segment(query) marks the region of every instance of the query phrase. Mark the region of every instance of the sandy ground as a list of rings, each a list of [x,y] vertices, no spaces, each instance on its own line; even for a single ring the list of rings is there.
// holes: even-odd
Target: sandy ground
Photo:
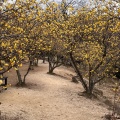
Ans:
[[[56,68],[55,73],[58,75],[52,75],[46,74],[48,70],[48,64],[42,64],[42,61],[39,61],[39,67],[36,67],[35,70],[31,71],[29,75],[27,77],[27,87],[25,88],[18,88],[14,86],[17,82],[17,77],[15,73],[16,72],[11,71],[7,74],[9,83],[12,83],[12,86],[7,90],[0,93],[0,98],[1,106],[0,104],[1,115],[5,115],[6,116],[6,120],[103,120],[102,116],[103,116],[109,112],[106,106],[101,105],[100,101],[95,100],[91,100],[84,97],[78,95],[78,93],[83,91],[82,85],[71,82],[71,74],[74,74],[71,69],[67,69],[64,67]],[[26,66],[21,69],[22,73],[22,75],[25,71]]]

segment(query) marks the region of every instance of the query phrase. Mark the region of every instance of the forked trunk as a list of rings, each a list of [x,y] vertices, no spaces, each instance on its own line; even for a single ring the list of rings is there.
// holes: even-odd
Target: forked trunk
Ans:
[[[31,69],[32,61],[30,61],[26,74],[24,76],[23,83],[25,83],[26,78]]]

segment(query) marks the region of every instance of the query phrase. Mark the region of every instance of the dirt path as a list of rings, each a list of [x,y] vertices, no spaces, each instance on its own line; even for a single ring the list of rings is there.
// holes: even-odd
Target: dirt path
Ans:
[[[55,73],[56,73],[63,76],[63,77],[46,74],[48,69],[48,64],[41,64],[41,60],[38,66],[35,70],[31,72],[27,78],[27,88],[17,88],[13,86],[6,91],[3,91],[0,95],[0,103],[1,101],[0,110],[2,111],[2,115],[10,116],[9,117],[9,119],[14,120],[104,120],[101,117],[108,113],[108,110],[104,107],[99,105],[100,103],[95,100],[94,101],[87,99],[84,97],[78,95],[79,92],[83,90],[81,85],[72,83],[70,79],[69,78],[68,74],[74,74],[69,70],[68,70],[63,67],[56,69]],[[63,78],[66,77],[68,78]]]

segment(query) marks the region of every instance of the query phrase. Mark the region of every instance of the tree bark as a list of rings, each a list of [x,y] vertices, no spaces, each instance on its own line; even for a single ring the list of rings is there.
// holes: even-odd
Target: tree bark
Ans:
[[[29,66],[25,75],[24,76],[23,83],[25,83],[26,77],[30,71],[31,69],[32,61],[30,61]]]
[[[18,82],[19,80],[18,85],[22,86],[20,85],[22,85],[22,80],[20,72],[18,68],[17,67],[16,74],[17,72]]]
[[[86,93],[88,93],[89,90],[87,85],[83,78],[81,73],[76,64],[74,59],[72,55],[72,52],[70,52],[70,57],[72,65],[75,70],[75,71],[79,77],[80,78],[80,82],[81,82]]]

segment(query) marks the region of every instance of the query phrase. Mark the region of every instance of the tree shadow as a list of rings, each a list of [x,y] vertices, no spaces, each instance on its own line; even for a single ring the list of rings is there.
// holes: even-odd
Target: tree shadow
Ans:
[[[49,73],[48,71],[47,74],[55,76],[65,79],[65,80],[70,80],[70,78],[67,77],[67,76],[63,76],[55,73]],[[71,78],[72,79],[72,78]]]
[[[106,105],[108,110],[113,111],[113,106],[115,109],[115,113],[120,116],[120,102],[118,102],[120,101],[116,102],[115,107],[114,104],[113,100],[114,102],[113,98],[112,100],[109,99],[105,96],[97,96],[96,99],[101,103],[103,104],[101,104],[102,106]]]
[[[22,116],[18,115],[15,117],[9,117],[8,115],[4,114],[0,114],[0,120],[24,120]]]

